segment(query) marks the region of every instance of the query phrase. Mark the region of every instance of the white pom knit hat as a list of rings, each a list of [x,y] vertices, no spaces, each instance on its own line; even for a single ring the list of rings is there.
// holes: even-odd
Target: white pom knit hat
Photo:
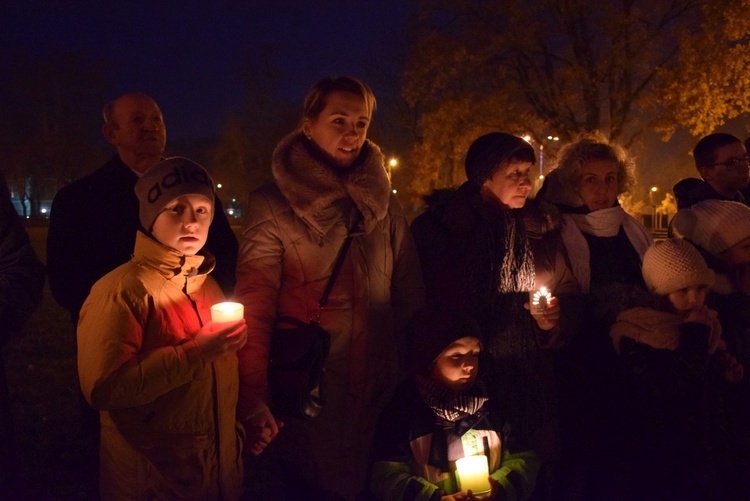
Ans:
[[[673,231],[681,237],[686,238],[712,255],[717,256],[750,236],[750,207],[738,202],[721,200],[706,200],[696,204],[689,208],[678,211],[672,222]]]
[[[649,247],[643,256],[642,274],[647,287],[654,293],[663,296],[688,287],[709,286],[713,285],[715,278],[714,272],[707,265],[705,261],[698,251],[691,243],[682,239],[673,238],[656,242]]]

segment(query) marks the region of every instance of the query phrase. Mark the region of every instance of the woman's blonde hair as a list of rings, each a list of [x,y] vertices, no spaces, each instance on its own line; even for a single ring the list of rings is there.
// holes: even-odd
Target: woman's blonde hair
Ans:
[[[327,77],[317,81],[309,90],[304,100],[302,116],[300,120],[299,127],[301,128],[306,120],[315,120],[323,110],[327,104],[328,97],[334,92],[346,92],[360,96],[365,102],[369,118],[371,118],[373,112],[376,108],[376,100],[373,92],[364,82],[352,77]]]
[[[566,145],[561,150],[555,168],[562,183],[573,192],[577,192],[581,169],[586,162],[593,160],[610,160],[616,163],[617,167],[618,187],[617,195],[630,192],[636,183],[635,172],[635,163],[622,146],[608,139],[598,131],[580,134],[575,141]]]

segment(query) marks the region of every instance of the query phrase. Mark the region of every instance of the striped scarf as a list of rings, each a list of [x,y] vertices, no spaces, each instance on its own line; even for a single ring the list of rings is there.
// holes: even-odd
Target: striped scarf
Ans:
[[[449,389],[435,382],[431,379],[421,375],[416,376],[417,389],[425,402],[435,413],[440,418],[447,421],[454,422],[466,416],[475,414],[484,404],[488,399],[484,394],[483,388],[480,384],[476,384],[470,389],[465,392],[457,391]]]

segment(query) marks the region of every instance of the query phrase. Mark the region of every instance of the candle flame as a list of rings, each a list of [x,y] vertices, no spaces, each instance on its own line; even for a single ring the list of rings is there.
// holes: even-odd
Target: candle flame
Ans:
[[[541,287],[540,289],[533,294],[532,303],[535,306],[541,305],[546,306],[549,301],[551,300],[552,296],[550,292],[545,287]]]

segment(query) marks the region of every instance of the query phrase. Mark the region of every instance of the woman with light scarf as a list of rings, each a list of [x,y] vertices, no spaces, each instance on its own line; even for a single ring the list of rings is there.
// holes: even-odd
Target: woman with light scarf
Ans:
[[[602,495],[602,489],[611,488],[608,474],[600,468],[608,468],[616,458],[618,428],[615,395],[614,370],[616,356],[609,337],[609,329],[620,311],[639,304],[647,293],[641,272],[642,256],[653,240],[647,229],[622,209],[617,197],[629,191],[635,183],[634,163],[623,149],[597,133],[584,135],[561,150],[556,167],[547,177],[537,197],[555,205],[561,214],[562,223],[561,234],[570,268],[584,296],[586,316],[582,321],[580,329],[564,352],[560,360],[561,412],[564,462],[576,466],[578,475],[585,491],[573,495]],[[574,456],[565,461],[566,450]],[[591,447],[582,447],[582,443],[590,443]]]

